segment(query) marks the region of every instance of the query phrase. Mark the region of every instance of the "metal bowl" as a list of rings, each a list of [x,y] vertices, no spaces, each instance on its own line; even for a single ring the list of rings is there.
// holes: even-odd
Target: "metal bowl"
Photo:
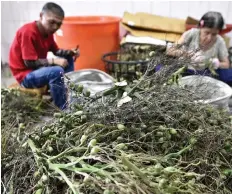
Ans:
[[[88,89],[91,93],[91,95],[95,95],[96,93],[110,88],[114,86],[114,81],[113,77],[102,71],[97,69],[84,69],[82,70],[76,71],[67,73],[66,76],[71,79],[69,80],[75,84],[79,84],[83,85],[84,89]]]

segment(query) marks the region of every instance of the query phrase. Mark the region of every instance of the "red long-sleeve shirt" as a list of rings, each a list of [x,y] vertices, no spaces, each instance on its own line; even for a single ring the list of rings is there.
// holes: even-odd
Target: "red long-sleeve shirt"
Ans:
[[[46,59],[48,51],[52,51],[54,54],[58,49],[58,47],[54,40],[53,35],[51,35],[47,37],[42,36],[37,26],[35,21],[22,26],[19,30],[18,30],[11,46],[9,56],[9,64],[13,75],[20,84],[29,72],[30,74],[30,72],[34,70],[28,67],[24,64],[24,60],[31,60]]]

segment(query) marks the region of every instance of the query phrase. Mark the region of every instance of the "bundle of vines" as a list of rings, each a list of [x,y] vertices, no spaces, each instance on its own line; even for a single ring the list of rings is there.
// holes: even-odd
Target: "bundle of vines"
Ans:
[[[126,43],[122,45],[121,46],[120,50],[122,54],[121,56],[119,53],[118,58],[121,61],[141,61],[148,60],[152,57],[149,55],[151,51],[160,52],[165,52],[165,46],[148,44],[140,44],[130,43]]]
[[[70,89],[74,91],[77,101],[73,101],[67,111],[54,113],[53,121],[38,127],[30,128],[30,120],[19,121],[12,130],[12,126],[8,123],[2,115],[2,137],[15,143],[8,144],[2,155],[2,193],[102,193],[107,194],[111,193],[142,194],[177,194],[181,193],[192,194],[228,194],[232,192],[232,119],[228,112],[217,109],[210,105],[199,102],[209,91],[199,92],[186,88],[180,87],[176,84],[182,72],[191,61],[188,57],[183,56],[180,58],[170,57],[163,54],[152,58],[144,75],[133,83],[119,82],[112,88],[92,96],[80,85],[68,83]],[[16,114],[5,103],[1,110],[7,112],[11,117]],[[153,73],[156,65],[165,64],[160,71]],[[2,101],[5,96],[2,89]],[[20,98],[13,98],[16,102]]]

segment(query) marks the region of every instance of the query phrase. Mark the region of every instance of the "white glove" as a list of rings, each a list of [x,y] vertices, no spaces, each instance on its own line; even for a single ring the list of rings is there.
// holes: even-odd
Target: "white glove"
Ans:
[[[205,56],[201,53],[203,52],[198,51],[200,52],[195,53],[191,59],[195,62],[197,63],[201,63],[205,61]]]
[[[214,69],[218,69],[220,66],[220,62],[218,58],[213,58],[209,60],[211,61],[209,62],[211,62]]]
[[[190,69],[197,70],[202,70],[206,68],[205,62],[206,58],[205,57],[200,50],[199,52],[195,53],[191,58],[192,62],[189,66]]]

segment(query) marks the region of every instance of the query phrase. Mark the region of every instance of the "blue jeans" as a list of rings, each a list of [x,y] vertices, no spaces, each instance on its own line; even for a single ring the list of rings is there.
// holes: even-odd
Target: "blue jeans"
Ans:
[[[231,87],[232,85],[232,68],[228,68],[230,69],[218,69],[216,72],[218,73],[219,77],[220,80],[230,85]]]
[[[63,75],[64,73],[68,73],[69,72],[74,71],[74,62],[72,57],[67,57],[68,62],[68,66],[65,68],[58,66],[42,67],[29,73],[24,79],[21,84],[23,86],[26,88],[38,88],[42,87],[46,85],[49,85],[52,98],[53,98],[54,104],[62,110],[66,108],[66,100],[67,102],[66,95],[66,89],[64,84]]]
[[[216,72],[218,75],[219,76],[213,76],[209,70],[207,69],[200,71],[195,71],[188,69],[183,73],[183,76],[194,75],[201,75],[213,77],[218,79],[226,83],[231,86],[232,86],[232,68],[228,69],[217,69]],[[159,65],[156,66],[155,71],[156,72],[160,70],[163,66],[159,64]]]

